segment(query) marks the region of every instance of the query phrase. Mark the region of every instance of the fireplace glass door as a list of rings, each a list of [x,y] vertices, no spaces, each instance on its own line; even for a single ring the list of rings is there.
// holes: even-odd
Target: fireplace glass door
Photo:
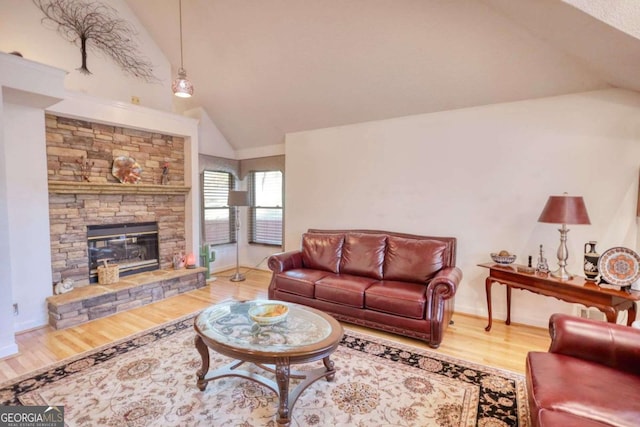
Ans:
[[[145,223],[118,224],[108,225],[95,225],[87,227],[87,234],[89,257],[90,282],[95,284],[98,280],[96,268],[106,262],[119,265],[120,276],[126,276],[132,274],[159,269],[158,228],[156,221]]]

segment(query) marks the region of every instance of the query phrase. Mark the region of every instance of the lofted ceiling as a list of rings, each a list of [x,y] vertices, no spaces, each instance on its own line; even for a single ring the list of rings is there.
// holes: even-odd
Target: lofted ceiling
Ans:
[[[175,108],[179,112],[202,106],[236,151],[284,143],[284,133],[425,113],[613,87],[621,87],[640,91],[640,40],[633,35],[640,22],[638,8],[631,8],[637,19],[625,18],[616,29],[616,19],[601,10],[584,11],[577,0],[262,0],[183,0],[184,66],[195,87],[195,96],[188,100],[176,100]],[[125,0],[173,65],[175,75],[180,63],[178,0]],[[618,5],[628,0],[614,0]]]

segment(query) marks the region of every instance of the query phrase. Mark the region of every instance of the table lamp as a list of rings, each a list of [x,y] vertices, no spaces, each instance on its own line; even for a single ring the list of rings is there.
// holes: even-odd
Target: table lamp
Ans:
[[[239,232],[240,228],[239,211],[239,207],[244,206],[249,206],[249,195],[248,191],[229,191],[228,196],[228,206],[235,207],[236,233],[236,273],[229,279],[233,282],[243,281],[245,280],[245,276],[239,272]]]
[[[591,223],[582,197],[573,196],[569,196],[565,194],[561,196],[550,196],[537,222],[557,224],[563,224],[559,230],[560,234],[560,245],[557,252],[558,262],[559,268],[551,273],[552,276],[563,280],[568,280],[573,277],[566,269],[568,256],[567,241],[567,234],[569,229],[565,228],[567,224],[587,225]]]

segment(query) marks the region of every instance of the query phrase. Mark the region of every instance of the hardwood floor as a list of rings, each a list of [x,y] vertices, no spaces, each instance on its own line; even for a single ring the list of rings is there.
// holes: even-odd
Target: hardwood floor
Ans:
[[[100,347],[161,324],[199,311],[212,304],[227,298],[246,300],[267,297],[267,288],[270,278],[270,272],[253,270],[247,273],[247,280],[242,282],[232,282],[227,279],[233,272],[221,272],[215,281],[203,288],[166,299],[159,302],[62,330],[45,327],[18,334],[16,338],[20,353],[0,360],[0,383],[69,357]],[[492,332],[485,332],[486,319],[462,314],[452,316],[455,323],[446,330],[441,347],[435,351],[455,357],[524,374],[525,357],[528,351],[546,351],[551,340],[546,329],[521,325],[506,326],[502,321],[494,320]],[[397,342],[422,348],[430,348],[419,341],[344,323],[345,328],[365,332]]]

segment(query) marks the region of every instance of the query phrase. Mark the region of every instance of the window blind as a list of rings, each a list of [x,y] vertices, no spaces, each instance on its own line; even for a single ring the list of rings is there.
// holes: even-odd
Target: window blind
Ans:
[[[202,175],[203,213],[203,239],[205,243],[214,245],[232,243],[236,241],[235,224],[235,217],[232,213],[232,209],[227,206],[229,189],[233,189],[234,183],[234,178],[230,173],[217,171],[207,171],[205,170]]]
[[[249,209],[249,239],[250,243],[255,243],[282,246],[283,202],[283,187],[282,172],[278,171],[267,171],[265,172],[252,172],[249,176],[248,186],[252,201],[252,205]]]

